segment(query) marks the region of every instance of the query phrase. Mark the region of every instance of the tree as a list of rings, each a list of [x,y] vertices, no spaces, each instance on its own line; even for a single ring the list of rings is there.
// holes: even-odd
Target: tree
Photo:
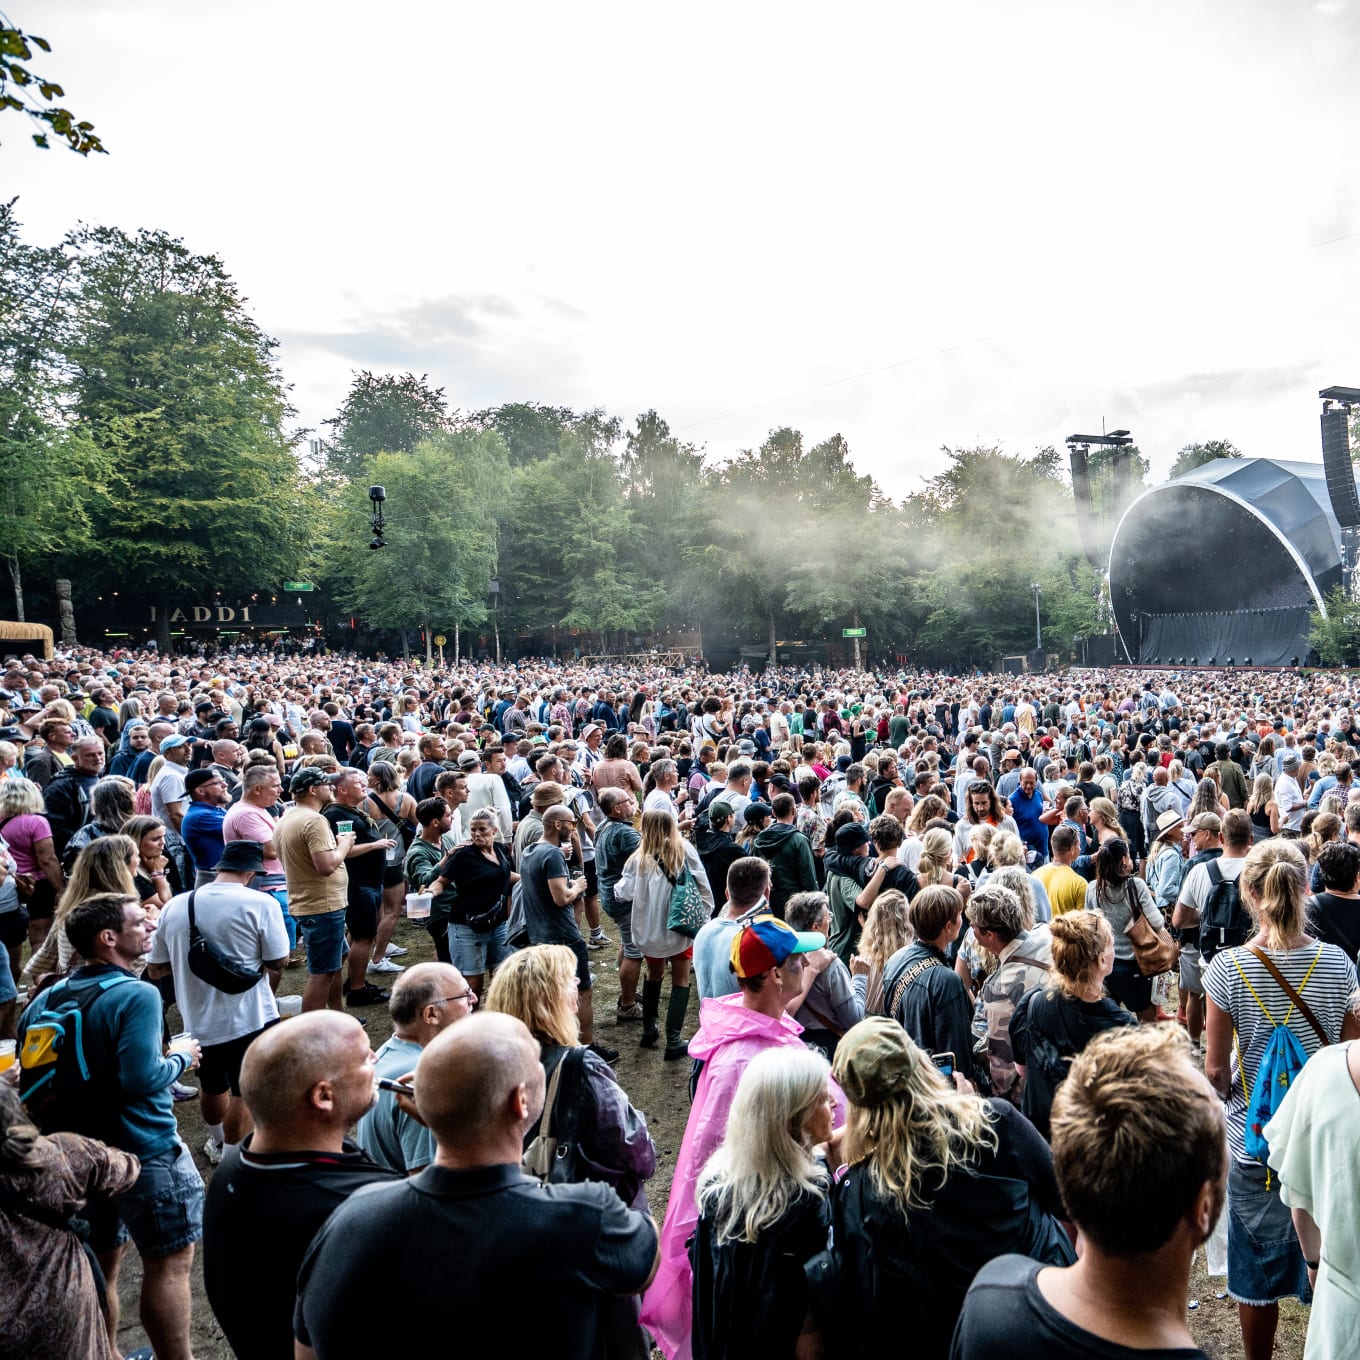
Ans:
[[[275,344],[248,316],[234,284],[217,257],[192,254],[180,240],[155,230],[131,236],[113,228],[91,228],[74,234],[81,288],[70,350],[77,422],[111,461],[106,495],[93,507],[93,531],[102,551],[89,574],[108,583],[137,582],[157,602],[158,645],[170,650],[169,605],[175,592],[247,591],[280,582],[304,564],[315,522],[314,504],[304,494],[285,421],[292,415],[274,359]]]
[[[1169,479],[1174,479],[1210,462],[1219,459],[1239,459],[1243,457],[1242,452],[1228,440],[1214,440],[1206,442],[1187,444],[1178,451],[1169,473]]]
[[[518,468],[550,458],[562,450],[564,439],[570,436],[585,445],[593,455],[608,455],[620,437],[621,421],[598,409],[578,413],[566,407],[553,407],[531,402],[507,404],[478,411],[468,417],[468,423],[475,428],[495,430],[506,440],[512,467]]]
[[[32,61],[34,47],[50,54],[51,46],[46,39],[22,31],[0,14],[0,113],[12,111],[24,113],[36,122],[45,125],[45,130],[33,134],[33,142],[42,149],[50,149],[49,132],[56,134],[77,154],[88,155],[91,151],[107,154],[90,121],[79,120],[66,108],[53,105],[53,101],[64,97],[64,87],[41,76],[22,63]]]
[[[1310,615],[1309,646],[1317,652],[1320,664],[1325,667],[1355,666],[1360,658],[1360,607],[1347,593],[1343,586],[1338,585],[1325,597],[1326,613],[1315,609]]]
[[[360,477],[365,460],[382,453],[410,452],[421,442],[450,430],[453,426],[445,405],[444,388],[431,388],[426,374],[418,378],[412,373],[378,375],[366,369],[353,375],[350,388],[336,416],[324,422],[333,432],[324,452],[325,471],[347,478]]]

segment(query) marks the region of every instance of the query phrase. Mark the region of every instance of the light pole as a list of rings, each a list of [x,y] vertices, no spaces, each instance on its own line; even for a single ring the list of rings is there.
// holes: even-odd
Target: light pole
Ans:
[[[1039,582],[1032,582],[1031,587],[1034,593],[1035,603],[1036,637],[1036,650],[1042,651],[1042,642],[1040,618],[1040,594],[1041,588]]]

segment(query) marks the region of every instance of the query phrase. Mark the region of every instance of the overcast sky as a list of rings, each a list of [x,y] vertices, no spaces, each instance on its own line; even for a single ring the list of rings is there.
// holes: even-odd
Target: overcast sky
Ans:
[[[996,442],[1017,453],[1106,426],[1130,428],[1159,475],[1185,442],[1228,437],[1247,453],[1320,461],[1317,389],[1360,378],[1360,0],[1141,0],[1137,3],[983,0],[857,4],[488,4],[331,0],[7,0],[10,19],[54,43],[34,69],[65,84],[68,106],[95,124],[111,154],[102,158],[33,150],[14,114],[0,121],[0,183],[35,241],[54,239],[77,220],[167,229],[226,261],[262,326],[282,341],[281,364],[307,425],[334,414],[354,369],[427,372],[463,410],[516,399],[606,409],[628,421],[649,406],[719,460],[790,423],[812,443],[838,431],[889,496],[905,496],[941,466],[940,446]]]

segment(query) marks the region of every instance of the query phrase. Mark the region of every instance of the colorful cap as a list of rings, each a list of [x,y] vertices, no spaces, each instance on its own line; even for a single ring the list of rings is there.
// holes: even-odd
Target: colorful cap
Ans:
[[[758,976],[781,964],[792,954],[813,952],[826,946],[825,936],[819,933],[794,931],[784,922],[772,914],[761,914],[744,923],[733,938],[730,955],[732,968],[739,978]]]

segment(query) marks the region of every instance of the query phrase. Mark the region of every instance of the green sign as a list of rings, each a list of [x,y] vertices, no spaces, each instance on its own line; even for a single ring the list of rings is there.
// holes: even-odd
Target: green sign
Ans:
[[[287,592],[309,592],[315,589],[314,583],[304,581],[302,582],[285,582],[283,588]]]
[[[858,628],[849,628],[841,630],[843,638],[859,638],[866,637],[868,631],[863,627]]]

